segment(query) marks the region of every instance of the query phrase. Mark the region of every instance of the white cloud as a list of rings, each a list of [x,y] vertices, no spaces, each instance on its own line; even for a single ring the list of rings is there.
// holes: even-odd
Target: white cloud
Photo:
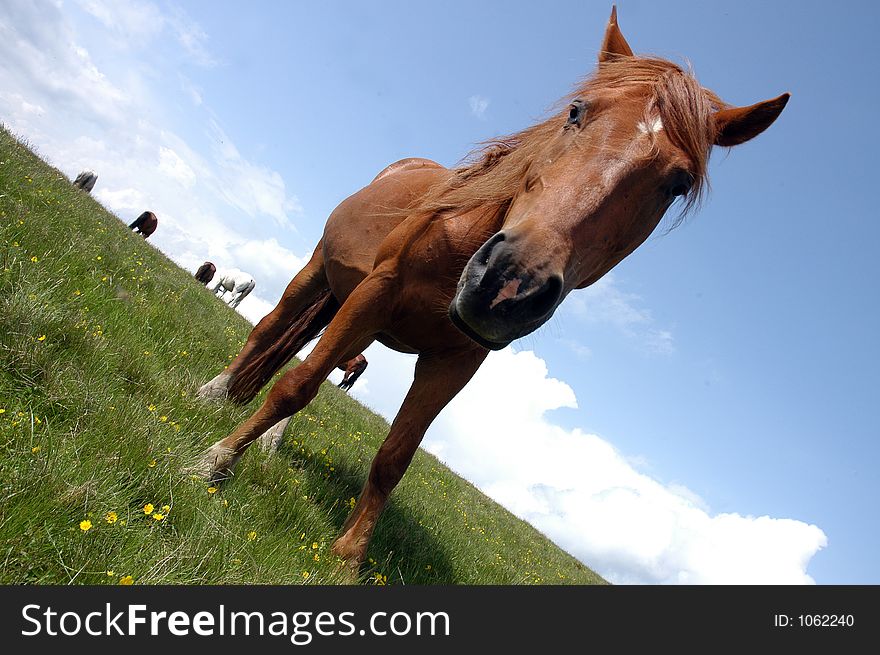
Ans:
[[[205,67],[213,67],[219,63],[207,47],[208,35],[196,22],[192,20],[182,8],[173,5],[170,9],[170,14],[167,19],[172,28],[179,43],[195,63]]]
[[[166,15],[153,3],[140,0],[76,0],[81,9],[98,20],[106,29],[105,38],[109,39],[114,47],[121,50],[134,50],[150,47],[153,41],[166,30],[170,33],[190,61],[204,67],[215,67],[218,62],[207,46],[208,36],[201,26],[190,18],[184,10],[177,6],[170,6]]]
[[[560,310],[560,317],[570,317],[594,325],[602,324],[609,325],[628,338],[634,340],[648,354],[668,355],[675,351],[674,336],[670,330],[658,328],[649,309],[641,306],[641,296],[622,290],[613,274],[609,273],[586,289],[573,291],[566,299]]]
[[[146,203],[144,194],[138,189],[130,188],[111,190],[104,187],[97,190],[94,194],[98,201],[106,206],[115,208],[117,212],[129,212],[133,214],[137,213],[140,208],[145,207]]]
[[[161,32],[165,25],[165,20],[160,11],[153,3],[140,1],[134,2],[127,0],[78,0],[79,6],[86,12],[100,21],[108,31],[108,35],[114,38],[114,46],[121,47],[139,48],[146,47]]]
[[[96,67],[88,51],[75,43],[75,35],[67,22],[62,19],[59,7],[51,4],[7,3],[3,9],[4,19],[0,24],[0,61],[4,62],[0,70],[0,89],[16,89],[15,93],[28,98],[28,103],[46,108],[57,122],[65,111],[78,111],[86,119],[119,125],[125,120],[129,99],[122,89],[109,81]]]
[[[203,101],[201,89],[194,84],[191,80],[180,74],[181,87],[191,100],[193,105],[198,107],[202,105]]]
[[[751,583],[801,584],[813,582],[806,570],[810,558],[827,543],[820,528],[796,520],[710,513],[702,500],[681,485],[662,483],[635,469],[630,461],[600,436],[561,428],[544,415],[554,409],[577,406],[571,387],[549,376],[545,363],[530,351],[493,353],[467,388],[456,397],[429,432],[424,446],[485,492],[615,583],[712,584]]]
[[[253,163],[242,156],[238,149],[216,120],[212,118],[209,122],[209,127],[214,146],[214,160],[217,176],[213,181],[214,189],[232,205],[252,217],[262,214],[273,218],[280,227],[292,227],[288,214],[301,214],[302,209],[297,198],[287,193],[286,186],[280,174],[263,166]]]
[[[469,98],[469,104],[472,115],[481,120],[484,120],[486,111],[490,103],[490,99],[478,95],[474,95]]]
[[[173,150],[162,145],[159,149],[159,171],[178,181],[183,187],[189,189],[195,184],[196,178],[195,174],[191,167]]]

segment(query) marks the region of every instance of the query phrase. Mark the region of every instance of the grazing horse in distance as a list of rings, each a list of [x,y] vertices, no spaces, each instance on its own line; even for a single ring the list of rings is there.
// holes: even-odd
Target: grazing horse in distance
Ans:
[[[418,354],[413,382],[372,465],[359,498],[331,549],[357,572],[387,498],[406,471],[429,425],[450,400],[467,384],[491,350],[498,350],[545,324],[569,293],[592,285],[646,240],[672,205],[679,201],[682,212],[695,206],[706,187],[709,156],[713,146],[734,147],[764,132],[784,110],[789,94],[744,107],[731,106],[702,86],[686,69],[664,59],[635,56],[621,32],[613,9],[600,50],[598,68],[547,119],[515,134],[493,140],[452,170],[425,159],[406,159],[391,165],[332,212],[310,260],[289,284],[277,306],[255,326],[243,348],[227,369],[200,389],[200,395],[222,395],[247,403],[306,342],[324,332],[307,358],[279,378],[256,413],[206,451],[200,465],[211,482],[231,478],[235,465],[255,439],[311,403],[329,372],[376,340],[398,351]],[[511,395],[529,393],[510,380]]]
[[[93,189],[97,179],[97,174],[90,170],[82,170],[72,183],[75,187],[79,188],[88,193]]]
[[[228,302],[230,307],[236,308],[242,301],[255,287],[255,282],[252,276],[246,273],[239,271],[230,271],[222,274],[212,291],[222,299],[228,291],[233,294]]]
[[[350,360],[339,365],[337,368],[344,371],[343,380],[336,386],[346,391],[350,390],[353,385],[368,366],[367,360],[363,354],[360,354]]]
[[[145,211],[133,222],[128,227],[134,231],[138,232],[146,239],[154,232],[158,224],[158,220],[155,214],[149,211]]]
[[[196,280],[206,286],[213,278],[216,272],[216,267],[212,262],[206,261],[198,268],[194,276]]]

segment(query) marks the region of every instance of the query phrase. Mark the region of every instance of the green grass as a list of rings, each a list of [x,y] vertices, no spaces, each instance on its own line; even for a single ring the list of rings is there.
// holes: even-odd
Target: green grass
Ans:
[[[333,584],[347,582],[329,548],[362,485],[371,460],[389,426],[328,382],[312,404],[293,419],[278,454],[271,457],[252,447],[238,467],[234,481],[215,493],[184,470],[205,448],[224,436],[259,405],[208,404],[193,397],[195,389],[232,359],[246,339],[251,326],[126,225],[0,127],[0,584],[115,584],[128,575],[141,584]],[[603,579],[420,450],[379,522],[361,574],[360,583],[453,584],[603,584]]]

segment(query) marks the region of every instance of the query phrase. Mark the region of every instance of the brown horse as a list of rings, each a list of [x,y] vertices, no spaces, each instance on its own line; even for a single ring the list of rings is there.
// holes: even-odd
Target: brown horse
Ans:
[[[129,228],[141,234],[146,239],[154,232],[158,224],[158,220],[155,214],[149,211],[145,211],[129,225]]]
[[[206,261],[198,268],[194,276],[196,280],[205,285],[207,285],[213,278],[216,272],[216,267],[212,262]]]
[[[350,390],[354,384],[368,366],[368,362],[363,354],[360,354],[350,360],[339,365],[337,368],[344,371],[343,380],[336,386],[346,391]]]
[[[305,268],[291,281],[276,308],[255,327],[242,350],[226,371],[201,388],[202,396],[227,394],[237,401],[249,401],[292,354],[327,325],[312,353],[275,383],[262,406],[235,431],[209,448],[202,463],[213,482],[228,478],[245,449],[267,429],[309,404],[329,372],[376,340],[399,351],[418,354],[414,380],[384,442],[374,458],[363,491],[332,549],[355,569],[363,559],[375,524],[392,490],[404,474],[428,426],[445,405],[466,385],[487,355],[544,324],[570,291],[590,286],[641,244],[677,199],[689,210],[704,191],[711,146],[735,146],[755,137],[771,125],[784,108],[789,94],[747,107],[728,106],[677,65],[661,59],[636,57],[619,30],[614,9],[604,36],[596,72],[577,87],[564,109],[524,131],[491,142],[463,165],[452,170],[425,159],[407,159],[388,166],[370,184],[342,202],[328,218],[323,237]]]

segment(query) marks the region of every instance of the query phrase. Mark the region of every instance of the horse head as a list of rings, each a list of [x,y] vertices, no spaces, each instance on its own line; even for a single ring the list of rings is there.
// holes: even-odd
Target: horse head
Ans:
[[[518,181],[500,211],[505,211],[501,229],[482,244],[465,266],[448,312],[454,323],[471,338],[489,349],[499,349],[543,325],[570,291],[593,284],[646,240],[672,205],[680,202],[683,212],[696,204],[704,188],[711,146],[736,146],[767,130],[787,104],[788,94],[746,107],[731,107],[699,84],[689,72],[663,59],[635,57],[618,26],[614,9],[600,49],[598,70],[575,91],[566,107],[546,121],[495,144],[483,165],[485,174]]]

